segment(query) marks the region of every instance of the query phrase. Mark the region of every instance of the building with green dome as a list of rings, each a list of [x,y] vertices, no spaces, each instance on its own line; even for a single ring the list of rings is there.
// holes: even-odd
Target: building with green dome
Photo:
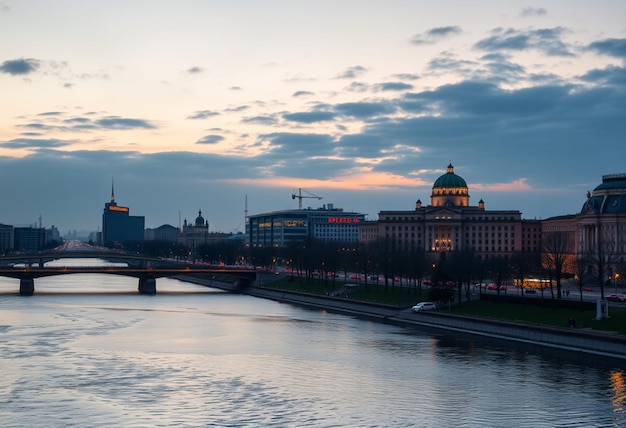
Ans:
[[[364,223],[360,229],[360,242],[371,242],[382,238],[391,240],[397,248],[408,250],[415,249],[425,251],[434,261],[442,254],[453,250],[470,249],[483,259],[499,256],[511,256],[518,251],[541,251],[541,222],[537,220],[523,220],[518,210],[506,210],[488,211],[482,198],[475,206],[470,205],[470,197],[467,183],[463,178],[455,173],[453,165],[449,164],[446,172],[435,180],[432,189],[430,204],[425,206],[419,198],[416,202],[414,211],[379,211],[378,220]]]

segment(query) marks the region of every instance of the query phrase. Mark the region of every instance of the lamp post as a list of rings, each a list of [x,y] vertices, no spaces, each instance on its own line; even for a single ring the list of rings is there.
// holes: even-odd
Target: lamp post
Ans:
[[[614,286],[615,294],[617,294],[617,287],[619,276],[620,276],[619,273],[616,272],[614,275]]]

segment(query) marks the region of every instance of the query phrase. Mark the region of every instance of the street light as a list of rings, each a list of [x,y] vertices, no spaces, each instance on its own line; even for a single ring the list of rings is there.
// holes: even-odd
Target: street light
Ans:
[[[616,272],[614,275],[614,282],[615,294],[617,294],[617,287],[619,276],[620,276],[619,273]]]

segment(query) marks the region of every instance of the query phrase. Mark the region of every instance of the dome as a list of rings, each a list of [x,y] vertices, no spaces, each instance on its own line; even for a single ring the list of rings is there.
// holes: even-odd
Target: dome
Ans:
[[[615,190],[621,191],[621,193],[626,192],[626,174],[615,174],[611,175],[603,176],[603,182],[594,189],[594,193],[598,191],[606,190],[610,191]]]
[[[469,206],[469,197],[467,184],[464,179],[454,173],[454,169],[451,163],[447,166],[447,173],[439,177],[435,182],[432,189],[431,202],[431,206],[464,207]]]
[[[439,188],[462,187],[467,188],[467,184],[463,178],[455,174],[452,164],[449,164],[447,168],[447,173],[439,177],[435,182],[432,188]]]
[[[200,209],[199,214],[195,221],[195,225],[198,226],[204,226],[205,220],[202,216],[202,213]]]
[[[581,214],[597,214],[620,213],[626,213],[626,173],[622,174],[603,175],[603,182],[594,189],[592,193],[587,195],[587,200],[584,204],[581,210]]]

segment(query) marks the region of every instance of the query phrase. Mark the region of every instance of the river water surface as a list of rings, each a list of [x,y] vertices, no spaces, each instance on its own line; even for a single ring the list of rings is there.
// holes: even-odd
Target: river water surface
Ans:
[[[35,280],[35,296],[19,297],[19,281],[0,277],[0,419],[2,426],[87,426],[320,427],[626,427],[626,371],[619,364],[590,357],[586,360],[423,332],[216,290],[167,278],[157,279],[157,296],[137,295],[137,279],[111,275],[76,274]]]

